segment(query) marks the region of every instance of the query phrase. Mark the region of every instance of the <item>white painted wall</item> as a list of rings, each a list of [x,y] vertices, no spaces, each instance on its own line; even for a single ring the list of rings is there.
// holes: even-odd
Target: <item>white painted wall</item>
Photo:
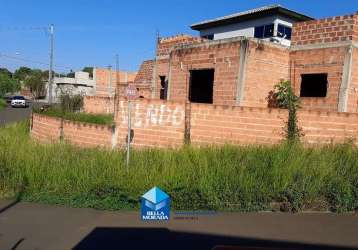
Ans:
[[[226,25],[222,25],[222,26],[205,29],[200,31],[200,36],[214,35],[214,40],[218,40],[223,39],[243,36],[246,37],[254,37],[254,31],[256,26],[260,26],[274,23],[275,26],[274,35],[277,35],[277,25],[282,24],[289,27],[292,27],[294,22],[293,20],[282,16],[271,16],[267,17],[258,19],[250,20],[238,23]],[[290,46],[291,43],[290,40],[285,39],[281,39],[283,45]]]

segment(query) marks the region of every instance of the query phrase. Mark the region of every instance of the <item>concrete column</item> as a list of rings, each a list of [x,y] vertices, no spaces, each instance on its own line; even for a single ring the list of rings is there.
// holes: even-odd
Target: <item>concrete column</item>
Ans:
[[[151,88],[152,92],[151,98],[154,99],[156,98],[157,86],[157,58],[155,58],[155,60],[153,68],[152,81],[151,86],[152,84]]]
[[[171,63],[172,59],[172,53],[170,53],[169,56],[169,68],[168,77],[167,92],[167,100],[170,100],[171,85],[172,71],[171,73],[172,69]]]
[[[94,87],[94,91],[93,89],[94,93],[92,94],[96,95],[97,89],[97,81],[96,77],[97,79],[96,74],[96,67],[94,67],[93,70],[93,77]]]
[[[346,53],[344,62],[343,71],[342,82],[340,87],[338,105],[338,112],[347,112],[347,107],[348,101],[349,91],[351,80],[352,67],[352,63],[353,45],[349,46]]]
[[[108,92],[110,98],[112,94],[112,71],[111,67],[108,67]]]
[[[244,94],[245,86],[245,77],[246,71],[247,57],[249,49],[249,40],[243,39],[240,43],[240,49],[239,54],[240,52],[239,59],[239,70],[237,83],[236,102],[237,105],[241,105],[244,100],[245,96]]]

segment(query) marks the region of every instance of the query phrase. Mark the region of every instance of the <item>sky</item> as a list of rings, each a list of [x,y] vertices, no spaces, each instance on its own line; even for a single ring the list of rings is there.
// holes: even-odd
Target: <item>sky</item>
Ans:
[[[54,59],[56,72],[66,72],[79,70],[86,66],[103,67],[110,65],[115,66],[115,55],[118,54],[119,60],[119,69],[129,71],[137,71],[142,61],[154,58],[156,30],[162,37],[180,34],[198,35],[197,31],[192,31],[189,26],[193,23],[267,5],[278,4],[310,16],[317,18],[327,17],[354,13],[358,11],[358,0],[270,0],[252,0],[248,1],[230,0],[154,0],[150,1],[140,0],[123,1],[117,0],[52,0],[48,1],[40,0],[0,0],[0,68],[4,67],[13,70],[21,66],[44,69],[48,68],[50,42],[48,28],[50,24],[54,24],[55,30],[55,48]]]

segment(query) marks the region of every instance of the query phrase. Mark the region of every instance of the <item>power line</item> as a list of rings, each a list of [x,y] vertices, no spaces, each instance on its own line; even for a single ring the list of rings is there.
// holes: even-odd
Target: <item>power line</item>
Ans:
[[[0,52],[0,57],[3,57],[14,60],[27,62],[32,63],[34,63],[45,66],[49,66],[51,64],[43,62],[30,59],[22,58],[8,55],[1,53]],[[54,67],[59,68],[72,70],[74,67],[63,66],[59,65],[54,65]]]

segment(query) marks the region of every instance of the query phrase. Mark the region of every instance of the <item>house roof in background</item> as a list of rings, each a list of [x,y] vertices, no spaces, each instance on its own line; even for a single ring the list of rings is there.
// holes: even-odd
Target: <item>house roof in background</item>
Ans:
[[[314,20],[314,18],[308,16],[303,14],[286,8],[280,5],[268,5],[270,6],[265,6],[229,15],[226,16],[204,21],[191,25],[192,30],[200,30],[217,26],[222,25],[230,24],[239,22],[271,15],[279,14],[293,19],[297,21],[297,22]]]

